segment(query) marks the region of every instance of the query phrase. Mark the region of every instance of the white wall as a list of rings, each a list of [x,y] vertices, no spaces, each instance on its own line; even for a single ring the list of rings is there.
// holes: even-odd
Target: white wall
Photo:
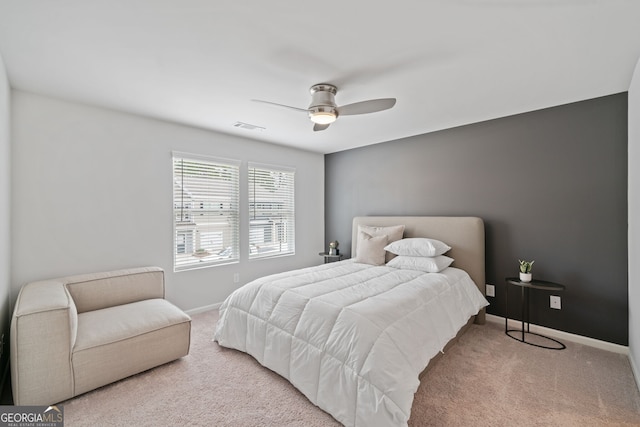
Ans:
[[[11,311],[10,272],[10,235],[11,231],[10,216],[11,173],[10,152],[10,89],[2,57],[0,55],[0,333],[8,334]],[[3,357],[0,361],[0,378],[2,375],[9,347],[5,345]],[[6,334],[4,342],[8,341]]]
[[[165,268],[168,298],[183,309],[189,310],[221,302],[232,290],[252,279],[274,272],[321,263],[318,253],[324,247],[324,159],[322,155],[141,117],[62,101],[19,91],[12,91],[13,162],[12,211],[12,284],[15,289],[30,281],[86,272],[93,272],[137,266],[156,265]],[[172,268],[172,150],[243,160],[244,169],[249,161],[296,167],[296,256],[263,260],[242,260],[239,264],[175,273]],[[241,202],[246,200],[246,176],[241,182]],[[240,283],[233,284],[234,272],[240,272]]]
[[[629,337],[630,359],[637,381],[640,385],[640,271],[636,268],[640,263],[640,123],[640,59],[636,66],[628,94],[628,191],[628,216],[629,228],[628,232],[629,252],[628,258],[629,272]]]

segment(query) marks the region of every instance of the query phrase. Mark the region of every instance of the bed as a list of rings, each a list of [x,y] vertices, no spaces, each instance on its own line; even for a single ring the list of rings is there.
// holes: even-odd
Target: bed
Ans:
[[[353,222],[351,259],[263,277],[236,290],[222,304],[213,339],[221,345],[248,353],[264,366],[286,378],[311,401],[346,426],[407,426],[413,398],[427,365],[453,341],[470,322],[484,323],[484,307],[488,304],[484,296],[484,224],[478,217],[355,217]],[[450,266],[430,274],[413,267],[393,267],[388,251],[383,253],[383,266],[361,262],[370,250],[390,243],[389,229],[403,224],[400,245],[429,238],[451,246],[445,255],[429,257],[428,261],[449,257],[455,259]]]

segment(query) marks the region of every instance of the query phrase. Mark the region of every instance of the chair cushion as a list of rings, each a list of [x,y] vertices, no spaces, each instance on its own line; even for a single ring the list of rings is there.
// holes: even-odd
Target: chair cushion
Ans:
[[[78,316],[78,334],[73,352],[73,366],[74,396],[174,360],[187,355],[190,347],[190,317],[167,301],[162,299],[152,299],[80,314]]]
[[[190,322],[190,317],[165,299],[151,299],[78,314],[78,328],[74,352],[94,347],[108,344],[142,334],[185,322]]]

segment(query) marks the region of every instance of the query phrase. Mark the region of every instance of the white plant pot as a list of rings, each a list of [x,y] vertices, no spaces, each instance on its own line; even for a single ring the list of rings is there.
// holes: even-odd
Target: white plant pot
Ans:
[[[531,282],[532,278],[532,274],[530,273],[524,273],[520,272],[519,275],[520,281],[526,283]]]

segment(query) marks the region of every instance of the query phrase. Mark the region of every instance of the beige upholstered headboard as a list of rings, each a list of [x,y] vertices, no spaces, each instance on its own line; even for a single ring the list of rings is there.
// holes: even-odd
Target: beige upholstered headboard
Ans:
[[[404,238],[415,237],[428,237],[443,241],[452,248],[446,255],[452,257],[455,261],[451,266],[465,270],[476,284],[484,296],[485,292],[485,236],[483,219],[476,217],[406,216],[373,217],[357,217],[353,218],[352,237],[352,258],[355,258],[357,251],[357,240],[358,225],[379,226],[405,225]],[[477,317],[476,322],[484,324],[484,309]]]

